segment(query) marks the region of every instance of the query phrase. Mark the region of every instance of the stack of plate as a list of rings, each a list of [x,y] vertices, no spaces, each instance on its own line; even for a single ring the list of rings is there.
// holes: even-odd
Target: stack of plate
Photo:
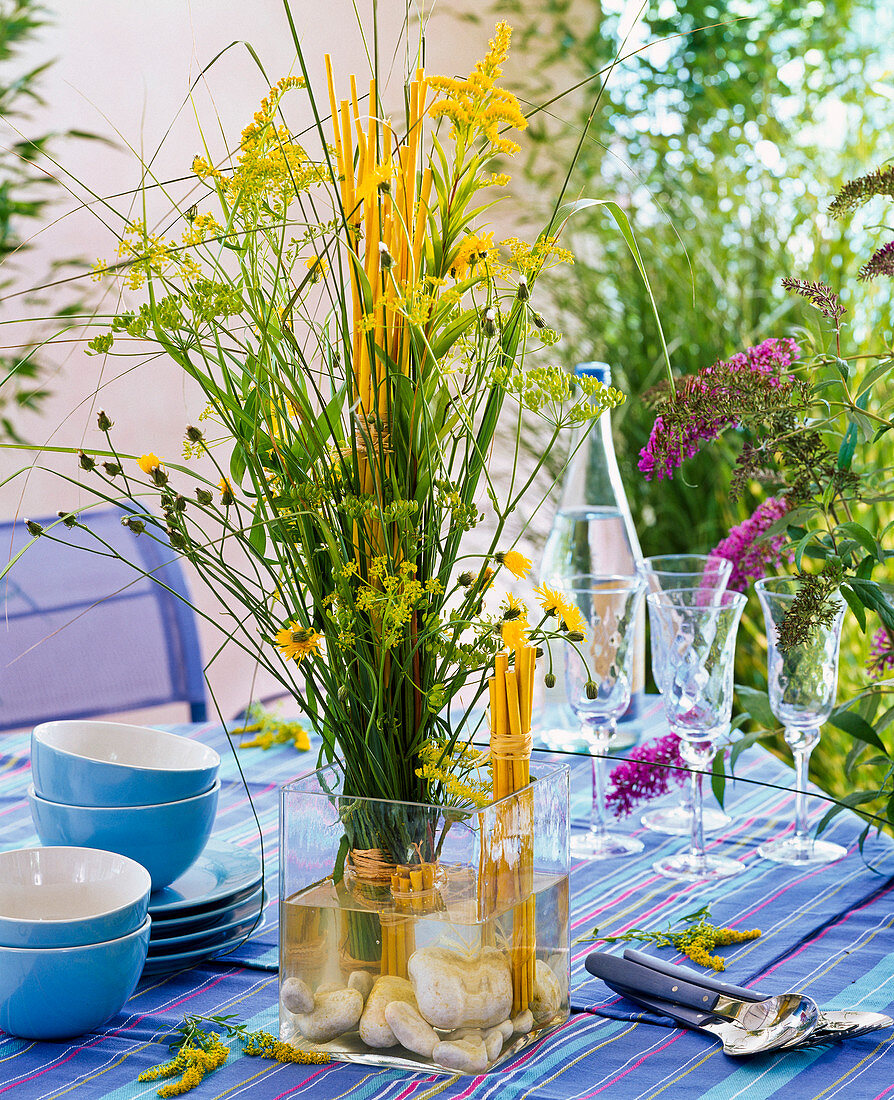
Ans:
[[[193,966],[202,960],[235,947],[253,928],[266,900],[262,880],[261,860],[251,852],[225,841],[212,839],[194,865],[167,887],[152,893],[149,899],[149,910],[152,920],[147,961],[143,973],[147,975]]]

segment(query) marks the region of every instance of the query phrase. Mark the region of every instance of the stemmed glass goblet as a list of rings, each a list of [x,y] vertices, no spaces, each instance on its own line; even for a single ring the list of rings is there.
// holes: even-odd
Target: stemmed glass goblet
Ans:
[[[711,593],[702,589],[680,589],[647,595],[653,640],[657,634],[663,655],[661,670],[665,686],[664,697],[670,729],[681,738],[681,754],[690,771],[691,811],[689,851],[657,861],[653,866],[657,873],[676,879],[697,881],[727,877],[742,871],[741,863],[724,856],[706,853],[704,845],[702,791],[703,777],[710,767],[719,740],[729,729],[733,697],[733,671],[736,635],[746,597],[736,592]]]
[[[783,724],[785,741],[792,750],[796,775],[796,797],[794,833],[763,844],[757,849],[762,857],[780,863],[817,865],[835,861],[847,853],[840,844],[815,839],[809,835],[807,817],[807,785],[810,754],[820,739],[820,727],[831,713],[836,696],[840,638],[846,603],[838,592],[833,597],[836,607],[834,616],[828,624],[818,624],[807,641],[783,651],[778,645],[779,627],[792,605],[800,586],[798,579],[787,577],[764,578],[754,585],[762,607],[767,632],[769,699],[772,713]]]
[[[647,584],[647,592],[664,592],[683,588],[702,589],[715,593],[725,592],[733,564],[728,560],[712,554],[689,553],[658,555],[645,558],[639,568]],[[688,835],[690,830],[691,810],[688,784],[683,787],[678,803],[673,806],[648,810],[641,815],[641,823],[652,831],[672,835]],[[715,832],[729,825],[732,820],[719,807],[703,807],[703,831]],[[661,670],[662,660],[660,637],[652,637],[652,672],[660,694],[664,695]]]
[[[643,849],[642,841],[607,828],[605,801],[605,770],[617,720],[628,708],[631,695],[636,619],[644,591],[644,582],[640,576],[607,576],[587,574],[573,577],[564,594],[580,611],[584,622],[585,640],[565,646],[565,675],[568,700],[581,725],[581,732],[592,753],[593,791],[589,832],[571,837],[571,853],[579,858],[600,859],[635,854]]]

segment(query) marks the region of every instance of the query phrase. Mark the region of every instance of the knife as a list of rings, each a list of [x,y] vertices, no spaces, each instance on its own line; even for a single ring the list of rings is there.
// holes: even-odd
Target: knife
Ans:
[[[634,948],[627,948],[624,952],[624,958],[670,977],[681,977],[693,984],[745,1001],[760,1001],[766,999],[768,995],[721,981],[708,975],[703,975],[687,967],[656,958]],[[817,1030],[830,1032],[830,1038],[839,1038],[894,1026],[894,1019],[887,1015],[866,1010],[824,1010],[820,1009]]]
[[[787,1029],[814,1028],[818,1021],[818,1008],[813,1000],[800,994],[782,994],[766,998],[746,1000],[693,983],[678,975],[680,968],[670,975],[628,959],[598,951],[590,954],[585,961],[586,969],[598,977],[665,1001],[697,1009],[715,1016],[737,1021],[749,1032],[781,1027]]]

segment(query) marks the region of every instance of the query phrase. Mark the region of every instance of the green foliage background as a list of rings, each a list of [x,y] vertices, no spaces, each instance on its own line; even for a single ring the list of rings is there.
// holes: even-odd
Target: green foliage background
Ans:
[[[534,209],[537,193],[552,194],[582,129],[588,126],[588,142],[575,170],[573,194],[616,199],[627,210],[645,258],[676,371],[686,374],[769,336],[795,334],[813,350],[828,344],[815,310],[787,296],[778,283],[784,275],[832,283],[849,309],[851,352],[866,348],[874,331],[891,334],[890,292],[852,284],[860,263],[885,239],[871,224],[872,210],[844,231],[824,213],[842,182],[870,170],[893,154],[890,132],[892,87],[885,57],[891,13],[871,0],[792,4],[787,0],[746,0],[723,5],[709,0],[661,0],[647,5],[641,31],[625,43],[612,5],[568,0],[498,0],[491,10],[515,26],[514,57],[524,57],[524,80],[532,103],[550,104],[531,118],[526,173]],[[642,396],[662,375],[661,347],[646,292],[629,252],[599,212],[573,219],[566,242],[578,259],[554,278],[550,296],[567,338],[557,347],[568,363],[599,358],[612,364],[615,382],[630,398],[614,416],[617,451],[644,554],[708,549],[753,510],[762,491],[729,501],[729,470],[739,443],[731,437],[689,462],[674,481],[645,482],[635,466],[653,418]],[[763,620],[753,597],[740,634],[737,680],[765,687]],[[840,796],[849,789],[841,763],[853,743],[848,736],[827,726],[812,772],[823,787]],[[851,622],[843,650],[839,700],[847,699],[863,685],[867,642]],[[611,68],[598,110],[587,120],[595,86],[618,56],[624,59]],[[554,100],[560,92],[579,83],[579,89]],[[531,94],[532,73],[542,82]]]

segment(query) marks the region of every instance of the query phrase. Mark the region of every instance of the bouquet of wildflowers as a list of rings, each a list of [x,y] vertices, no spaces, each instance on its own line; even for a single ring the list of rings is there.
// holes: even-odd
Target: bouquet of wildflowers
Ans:
[[[467,712],[484,690],[496,658],[576,633],[573,612],[558,593],[540,590],[541,620],[532,626],[526,606],[499,591],[502,577],[526,575],[531,563],[506,543],[505,528],[541,468],[520,471],[517,446],[508,485],[495,486],[487,466],[500,420],[511,418],[517,443],[524,413],[546,424],[543,457],[563,430],[621,402],[621,394],[585,378],[577,390],[558,366],[525,367],[526,355],[557,340],[534,307],[535,284],[545,267],[572,259],[558,244],[563,212],[530,244],[514,236],[495,244],[484,213],[501,200],[508,178],[491,169],[518,150],[510,135],[527,124],[515,97],[497,84],[510,44],[510,27],[500,23],[484,58],[465,79],[433,77],[411,64],[398,118],[387,115],[376,74],[367,86],[337,78],[327,60],[327,89],[320,97],[297,75],[276,82],[243,132],[235,155],[218,164],[206,149],[193,160],[194,191],[160,219],[123,219],[116,260],[97,263],[95,277],[118,282],[131,306],[108,319],[88,347],[93,355],[129,355],[135,342],[171,357],[200,388],[205,403],[185,433],[183,461],[123,454],[116,446],[111,415],[99,413],[101,441],[78,458],[98,499],[123,505],[134,537],[158,539],[189,560],[227,609],[227,641],[253,654],[296,698],[322,740],[324,757],[342,767],[346,795],[445,804],[470,791]],[[479,556],[464,552],[464,538],[486,518],[489,546]],[[90,528],[88,513],[66,519]],[[457,696],[467,684],[471,688],[457,713]]]

